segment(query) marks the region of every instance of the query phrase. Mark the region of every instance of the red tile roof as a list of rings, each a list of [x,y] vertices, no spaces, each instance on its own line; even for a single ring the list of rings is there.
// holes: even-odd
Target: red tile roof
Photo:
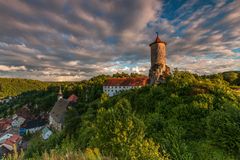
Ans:
[[[156,43],[165,43],[163,44],[167,45],[167,43],[161,40],[157,34],[156,40],[155,38],[155,41],[148,45],[150,46]]]
[[[144,77],[142,78],[111,78],[107,79],[107,80],[104,85],[105,86],[144,86],[148,84],[148,78]]]
[[[14,134],[12,134],[14,135],[7,140],[11,140],[10,141],[15,143],[21,140],[23,138],[21,136]]]
[[[4,144],[6,144],[12,146],[14,145],[14,143],[8,139],[6,140],[5,140]]]
[[[78,97],[76,95],[72,94],[68,99],[69,102],[73,102],[76,103],[78,99]]]
[[[26,104],[25,106],[17,110],[16,114],[19,116],[23,117],[25,119],[32,119],[33,117],[33,115],[32,115],[30,110],[27,106]]]
[[[0,122],[0,132],[3,131],[4,131],[11,127],[11,120],[7,119],[1,119]]]
[[[3,123],[11,124],[11,120],[9,119],[0,119],[0,124]]]
[[[6,139],[3,144],[5,144],[9,145],[13,147],[13,145],[21,141],[22,139],[22,137],[18,135],[14,134],[10,137],[11,138]]]

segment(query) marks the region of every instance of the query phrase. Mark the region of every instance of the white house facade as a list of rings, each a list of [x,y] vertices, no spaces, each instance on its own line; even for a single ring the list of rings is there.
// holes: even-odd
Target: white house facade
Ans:
[[[144,78],[109,78],[105,83],[103,86],[103,92],[107,93],[110,97],[116,95],[121,92],[127,90],[129,90],[135,88],[140,88],[148,84],[148,78],[142,77]]]
[[[45,127],[42,131],[42,137],[45,141],[46,140],[54,133],[47,127]]]
[[[27,129],[26,132],[26,133],[30,133],[31,134],[35,133],[45,127],[46,126],[38,126],[40,127],[31,128]]]
[[[25,122],[25,118],[24,118],[20,116],[15,117],[17,118],[14,117],[11,125],[14,127],[19,127]]]

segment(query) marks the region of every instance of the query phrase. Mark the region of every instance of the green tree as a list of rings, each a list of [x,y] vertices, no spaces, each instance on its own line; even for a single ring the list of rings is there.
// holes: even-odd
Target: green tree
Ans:
[[[209,139],[211,139],[214,144],[222,148],[227,150],[229,152],[233,153],[237,155],[240,155],[240,111],[237,109],[229,106],[229,107],[224,109],[224,111],[219,110],[217,111],[212,112],[207,119],[207,134]]]
[[[230,84],[234,84],[234,83],[239,77],[238,73],[234,72],[227,72],[222,75],[224,75],[224,79],[230,83]]]
[[[105,102],[109,99],[109,95],[106,93],[102,93],[101,97],[100,98],[100,103],[104,103]]]
[[[107,109],[107,110],[103,108],[99,110],[95,126],[96,128],[96,138],[92,139],[92,144],[97,147],[101,149],[103,153],[107,155],[111,154],[121,159],[147,159],[151,160],[160,159],[166,158],[160,154],[158,150],[160,145],[155,144],[152,140],[144,138],[144,123],[135,116],[131,111],[131,104],[125,99],[121,99],[114,107]]]

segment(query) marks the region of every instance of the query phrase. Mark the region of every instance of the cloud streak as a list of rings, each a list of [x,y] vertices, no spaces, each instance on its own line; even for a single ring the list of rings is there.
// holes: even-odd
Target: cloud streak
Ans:
[[[105,0],[101,1],[93,0],[69,0],[63,1],[51,0],[33,1],[29,0],[23,1],[14,0],[10,2],[0,1],[0,76],[5,77],[15,77],[37,79],[46,81],[51,80],[61,81],[62,80],[79,80],[86,79],[99,74],[111,74],[118,71],[137,72],[147,74],[149,67],[150,51],[148,45],[154,40],[156,31],[160,32],[160,38],[168,42],[168,64],[173,68],[177,67],[202,74],[206,74],[228,70],[240,70],[239,62],[240,34],[239,0],[231,1],[223,0],[219,0],[214,3],[209,1],[203,2],[199,0],[188,2],[173,3],[173,1],[151,0],[147,1],[143,0],[134,0],[130,1],[126,0],[118,1]]]

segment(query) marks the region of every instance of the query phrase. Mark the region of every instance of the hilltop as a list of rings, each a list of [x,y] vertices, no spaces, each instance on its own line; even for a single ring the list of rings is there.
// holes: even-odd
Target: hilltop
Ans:
[[[81,82],[46,82],[35,80],[26,79],[14,78],[0,78],[0,99],[3,99],[10,96],[17,96],[22,94],[23,93],[31,91],[36,91],[45,90],[49,87],[53,86],[68,85],[72,85],[88,81],[86,80],[85,80]],[[221,73],[215,74],[214,74],[207,76],[203,76],[206,77],[218,77],[230,83],[230,85],[240,85],[240,71],[230,71]],[[117,73],[112,75],[112,77],[116,78],[129,77],[140,77],[145,75],[134,73],[133,73],[129,75],[125,73]],[[107,77],[111,77],[108,75],[103,75],[103,76]]]
[[[240,151],[240,136],[240,95],[237,84],[240,77],[230,76],[233,72],[206,76],[200,76],[186,72],[174,71],[164,84],[142,87],[144,88],[130,90],[113,97],[109,97],[101,91],[101,87],[107,77],[103,76],[97,77],[83,83],[68,85],[64,85],[64,95],[68,95],[68,91],[78,91],[76,94],[81,97],[79,103],[69,110],[66,116],[65,129],[61,132],[57,132],[46,141],[41,140],[38,136],[33,137],[28,148],[24,153],[24,158],[42,159],[48,157],[57,157],[59,153],[72,155],[83,155],[78,151],[89,152],[93,155],[98,156],[122,159],[204,159],[239,159]],[[85,98],[87,93],[88,99]]]

